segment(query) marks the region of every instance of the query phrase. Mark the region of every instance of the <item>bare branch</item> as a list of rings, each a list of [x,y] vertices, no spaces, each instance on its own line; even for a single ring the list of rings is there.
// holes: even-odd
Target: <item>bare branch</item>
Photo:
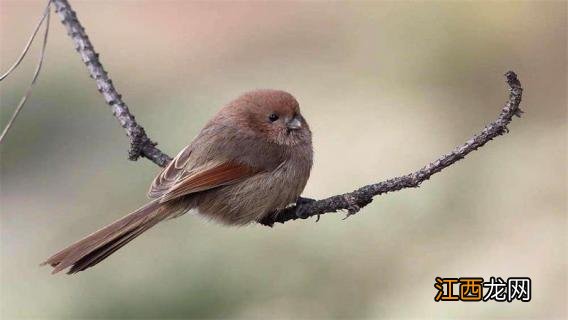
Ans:
[[[36,68],[33,75],[32,80],[25,93],[21,99],[11,117],[0,135],[0,144],[1,144],[21,111],[32,92],[33,87],[35,84],[41,71],[45,55],[48,37],[50,20],[50,6],[51,2],[49,0],[43,16],[29,40],[20,57],[5,74],[1,76],[0,81],[6,78],[19,64],[23,60],[41,25],[45,20],[46,22],[44,35],[41,49]]]
[[[22,61],[26,55],[38,32],[41,26],[46,18],[49,14],[51,1],[48,1],[48,3],[44,11],[44,13],[40,19],[28,41],[25,46],[22,52],[16,61],[5,73],[0,76],[0,81],[4,80]]]
[[[511,121],[513,116],[520,116],[522,112],[519,107],[523,90],[515,72],[510,71],[505,74],[510,90],[509,99],[498,118],[464,144],[415,172],[381,182],[364,186],[351,192],[316,201],[306,201],[279,211],[277,215],[265,219],[259,222],[270,227],[275,223],[283,223],[287,221],[307,218],[341,210],[348,210],[348,216],[356,213],[371,202],[375,196],[407,188],[415,188],[428,179],[434,174],[464,158],[469,153],[481,147],[494,138],[508,132],[507,126]],[[52,0],[60,17],[70,36],[76,44],[76,49],[87,66],[91,77],[96,80],[97,86],[131,140],[130,160],[135,160],[140,156],[144,156],[160,166],[164,166],[172,159],[160,151],[146,135],[143,128],[137,123],[118,93],[100,62],[96,53],[83,28],[77,19],[76,15],[66,0]]]
[[[130,141],[129,159],[135,161],[141,156],[145,157],[149,159],[159,166],[164,167],[172,159],[168,155],[164,153],[156,147],[157,143],[153,142],[146,134],[144,128],[138,124],[112,82],[99,60],[99,54],[95,52],[94,48],[89,39],[83,27],[78,20],[76,14],[72,9],[67,0],[52,0],[55,6],[55,11],[59,16],[69,35],[75,43],[75,49],[80,55],[88,70],[91,77],[96,81],[99,92],[104,96],[105,100],[110,106],[114,115],[124,129]]]
[[[282,223],[300,218],[305,219],[312,216],[319,216],[326,213],[341,210],[348,210],[348,216],[356,213],[371,202],[375,196],[407,188],[415,188],[428,179],[434,174],[464,158],[469,153],[481,147],[494,138],[508,132],[507,126],[515,115],[520,117],[522,112],[519,107],[523,90],[515,72],[510,71],[505,74],[510,93],[509,98],[498,118],[487,126],[479,133],[452,151],[417,171],[406,175],[362,187],[349,193],[334,196],[321,200],[292,206],[281,211],[274,217],[268,217],[259,223],[270,226],[277,222]]]

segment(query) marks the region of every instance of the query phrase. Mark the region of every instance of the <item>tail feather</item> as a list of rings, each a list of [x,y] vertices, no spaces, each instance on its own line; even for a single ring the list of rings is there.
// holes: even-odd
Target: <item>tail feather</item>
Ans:
[[[132,240],[159,222],[159,220],[155,219],[153,220],[155,221],[149,222],[145,225],[134,230],[129,231],[123,235],[116,239],[102,246],[87,254],[78,260],[73,264],[68,272],[68,274],[76,273],[84,270],[97,264],[125,245]]]
[[[120,248],[165,218],[159,209],[161,205],[158,201],[153,201],[126,216],[80,240],[55,254],[42,263],[42,265],[48,264],[54,267],[52,273],[56,273],[70,267],[69,274],[79,272],[95,265],[103,260]]]

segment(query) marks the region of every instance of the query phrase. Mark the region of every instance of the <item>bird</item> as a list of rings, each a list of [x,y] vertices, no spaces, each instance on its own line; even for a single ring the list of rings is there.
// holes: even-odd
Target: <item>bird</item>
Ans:
[[[67,274],[81,272],[99,263],[131,241],[160,222],[178,217],[191,210],[196,210],[198,214],[223,225],[243,226],[276,216],[279,210],[306,198],[300,197],[307,183],[313,163],[312,133],[307,122],[300,112],[299,102],[289,93],[281,90],[264,89],[246,92],[221,108],[206,124],[190,144],[183,148],[155,178],[151,184],[148,192],[149,202],[122,218],[74,243],[51,256],[41,264],[53,267],[52,273],[57,273],[68,268]]]

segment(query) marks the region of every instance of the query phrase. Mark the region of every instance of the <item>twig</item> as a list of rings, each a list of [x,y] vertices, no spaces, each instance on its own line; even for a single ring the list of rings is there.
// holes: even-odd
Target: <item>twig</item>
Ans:
[[[452,151],[417,171],[406,175],[362,187],[352,192],[334,196],[321,200],[292,206],[280,211],[275,217],[268,217],[259,223],[270,226],[276,223],[284,223],[289,220],[304,219],[313,216],[319,216],[326,213],[341,210],[348,210],[348,216],[356,213],[371,202],[375,196],[407,188],[415,188],[428,179],[434,174],[464,158],[466,155],[482,146],[494,138],[508,132],[507,126],[515,115],[519,117],[522,112],[519,107],[523,90],[515,72],[510,71],[505,74],[510,93],[509,98],[498,118],[487,126],[478,134],[473,137],[464,144],[459,146]]]
[[[22,61],[26,55],[30,48],[41,26],[46,18],[49,14],[51,1],[48,1],[48,3],[40,20],[36,26],[33,32],[25,46],[22,52],[18,58],[15,62],[5,73],[0,76],[0,81],[4,80]]]
[[[72,9],[67,0],[52,0],[55,6],[55,11],[59,16],[69,35],[75,43],[75,48],[88,68],[90,76],[96,81],[99,92],[104,96],[105,100],[110,106],[114,115],[124,129],[130,141],[129,159],[135,161],[141,156],[145,157],[149,159],[159,166],[164,167],[172,159],[168,155],[164,153],[156,147],[157,143],[153,142],[146,134],[144,128],[138,124],[112,82],[99,60],[99,55],[95,51],[83,27],[78,20],[76,14]]]
[[[30,38],[20,57],[12,67],[2,76],[0,80],[2,80],[8,76],[19,64],[26,54],[41,25],[45,19],[46,22],[44,35],[41,49],[37,65],[32,78],[31,82],[12,115],[1,134],[0,135],[0,144],[1,144],[21,111],[32,92],[33,87],[35,84],[41,71],[44,59],[48,37],[50,20],[50,9],[51,1],[48,1],[44,14],[34,32]]]

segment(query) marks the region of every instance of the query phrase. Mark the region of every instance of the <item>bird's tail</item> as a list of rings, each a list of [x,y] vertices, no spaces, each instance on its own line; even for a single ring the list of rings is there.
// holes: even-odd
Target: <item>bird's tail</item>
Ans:
[[[52,273],[56,273],[68,267],[71,267],[67,273],[72,274],[84,270],[97,264],[138,236],[159,222],[167,218],[168,213],[160,209],[161,205],[157,199],[147,204],[126,216],[78,241],[48,258],[42,265],[49,264],[54,268]]]

